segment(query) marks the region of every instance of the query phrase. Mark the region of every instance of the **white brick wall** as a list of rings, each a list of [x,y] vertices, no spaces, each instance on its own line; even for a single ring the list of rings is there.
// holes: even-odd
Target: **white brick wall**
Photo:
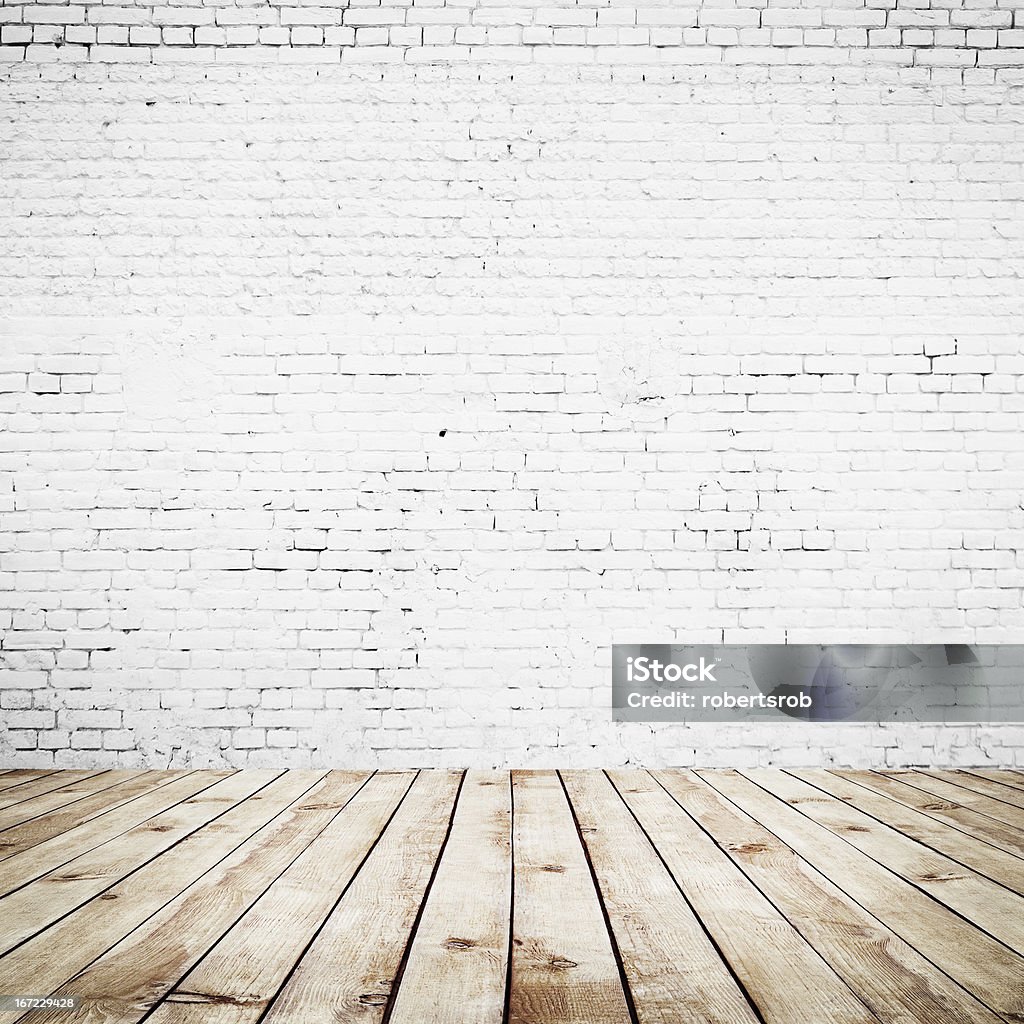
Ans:
[[[684,0],[679,4],[660,0],[580,0],[311,0],[174,0],[170,3],[90,0],[3,0],[0,11],[0,44],[11,60],[48,61],[62,59],[141,63],[203,59],[223,61],[351,63],[568,62],[625,63],[630,66],[709,63],[831,65],[874,63],[960,69],[1024,66],[1024,0]]]
[[[853,5],[826,5],[382,7],[6,5],[0,15],[12,62],[3,67],[0,247],[0,754],[4,765],[329,764],[1024,764],[1022,727],[611,725],[608,645],[614,640],[1023,642],[1024,506],[1024,73],[1012,34],[1020,5]],[[361,65],[324,46],[277,46],[304,29],[353,31]],[[27,24],[66,24],[64,45],[16,42]],[[428,25],[448,31],[458,16],[450,49],[427,52]],[[193,49],[167,37],[186,25]],[[247,68],[247,59],[298,64]]]

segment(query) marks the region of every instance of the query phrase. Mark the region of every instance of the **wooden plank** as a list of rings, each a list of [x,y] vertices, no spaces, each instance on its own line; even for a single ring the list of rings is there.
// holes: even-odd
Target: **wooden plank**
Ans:
[[[232,772],[187,773],[164,786],[120,807],[91,819],[32,848],[20,851],[0,862],[0,895],[8,893],[131,829],[155,815],[199,793],[229,776]]]
[[[0,833],[0,861],[41,843],[176,779],[183,777],[180,771],[142,771],[121,782],[117,782],[108,788],[64,807]]]
[[[1024,773],[1009,769],[993,769],[971,768],[969,769],[961,769],[962,772],[1010,787],[1018,791],[1024,790]]]
[[[262,1020],[261,1024],[344,1024],[381,1021],[393,991],[402,957],[449,825],[462,773],[421,771],[379,841]]]
[[[905,1024],[910,1021],[941,1021],[945,1024],[995,1024],[999,1018],[771,833],[691,772],[656,772],[657,777],[683,807],[788,919],[884,1024]],[[768,949],[782,964],[789,964],[788,952],[768,939]],[[732,919],[732,930],[746,931],[748,916],[740,910]],[[829,1014],[820,1015],[808,1011],[805,1017],[798,1012],[791,1020],[831,1021]]]
[[[23,815],[16,808],[43,795],[52,793],[102,774],[100,770],[88,770],[60,771],[24,783],[12,789],[0,792],[0,828],[5,828],[33,816],[30,812]]]
[[[839,777],[823,769],[790,770],[789,774],[825,792],[902,834],[1014,891],[1019,895],[1024,894],[1024,859],[980,842],[960,831]]]
[[[286,980],[297,959],[324,922],[407,791],[416,773],[380,772],[356,793],[342,810],[189,974],[180,980],[147,1020],[147,1024],[255,1024]]]
[[[20,992],[26,978],[32,978],[33,991],[49,995],[177,896],[239,846],[302,797],[326,775],[326,771],[289,771],[203,828],[195,832],[82,907],[40,933],[0,959],[0,992]]]
[[[634,1003],[637,1020],[643,1024],[681,1019],[699,1024],[728,1024],[759,1021],[750,1003],[697,918],[701,910],[682,891],[671,860],[663,861],[652,844],[653,836],[643,830],[609,779],[601,772],[564,772],[563,780],[598,883]],[[638,799],[643,802],[643,780],[654,787],[646,773],[615,773],[615,782],[639,793]],[[835,1021],[870,1021],[861,1008],[858,1016],[837,1016]],[[737,970],[744,987],[749,979]],[[695,859],[693,873],[701,871]],[[731,950],[723,950],[731,962]],[[847,989],[847,1001],[855,1002]]]
[[[78,1011],[35,1012],[29,1015],[34,1024],[73,1024],[77,1021],[108,1024],[127,1024],[140,1021],[163,995],[171,988],[265,891],[331,821],[369,776],[365,773],[332,771],[296,804],[233,851],[225,859],[57,992],[58,996],[75,994],[84,1002]],[[181,935],[188,935],[188,943],[180,942]]]
[[[896,778],[872,771],[832,770],[839,777],[887,797],[927,815],[936,820],[956,827],[969,836],[1018,856],[1024,856],[1024,834],[1003,823],[968,808],[946,801],[939,800],[934,796],[907,784]]]
[[[281,772],[268,770],[251,770],[234,774],[175,806],[163,811],[117,837],[116,841],[99,846],[65,863],[0,900],[0,952],[5,952],[101,892],[114,883],[261,788]],[[1,869],[19,858],[13,858],[1,865]]]
[[[557,775],[552,772],[513,772],[513,838],[514,894],[512,960],[508,1024],[629,1024],[630,1014],[611,938],[569,804]]]
[[[1024,900],[1018,895],[949,858],[932,850],[851,806],[791,775],[762,769],[743,773],[763,788],[796,807],[810,818],[842,837],[850,844],[965,917],[1013,949],[1024,949]]]
[[[0,780],[0,791],[5,791],[23,784],[55,773],[56,769],[10,769]]]
[[[848,895],[990,1008],[1004,1016],[1024,1015],[1024,990],[1019,982],[1024,975],[1024,959],[974,925],[955,914],[921,890],[914,887],[793,807],[734,771],[700,772],[701,777],[829,878]]]
[[[965,788],[975,793],[988,796],[995,800],[1009,804],[1019,809],[1024,809],[1024,792],[996,781],[987,779],[975,773],[957,770],[942,772],[928,770],[924,773],[934,778],[939,778]]]
[[[763,1019],[771,1024],[787,1024],[802,1017],[835,1023],[877,1020],[836,973],[653,778],[644,772],[612,771],[610,778],[653,842],[698,917],[724,955]],[[642,875],[635,893],[633,911],[643,922],[647,907]],[[637,840],[628,833],[623,836],[622,857],[630,857]],[[679,963],[687,973],[691,970],[689,955],[682,955]],[[670,949],[665,950],[664,963],[673,963]],[[717,1000],[706,1000],[715,1012]],[[735,926],[742,919],[742,929]]]
[[[426,1015],[433,1024],[501,1024],[505,1006],[511,908],[512,861],[511,856],[511,785],[508,771],[471,771],[464,779],[450,835],[414,936],[388,1024],[422,1024]]]
[[[969,808],[1019,830],[1024,830],[1024,811],[1006,803],[950,782],[941,777],[917,770],[886,770],[883,774],[888,777],[895,778],[943,800]]]
[[[25,824],[44,815],[49,815],[60,809],[74,804],[89,796],[106,791],[123,781],[127,781],[145,773],[139,770],[113,770],[94,773],[77,782],[71,781],[66,786],[24,801],[0,811],[0,831],[6,831]]]

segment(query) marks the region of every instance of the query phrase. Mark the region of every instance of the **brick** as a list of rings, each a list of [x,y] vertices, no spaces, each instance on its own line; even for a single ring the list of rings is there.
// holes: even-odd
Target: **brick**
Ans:
[[[194,43],[194,29],[191,27],[176,27],[172,26],[162,28],[162,39],[164,44],[178,46],[192,46]]]
[[[23,8],[23,20],[27,23],[60,24],[79,24],[85,21],[85,8],[79,5],[63,5],[29,4]]]
[[[117,25],[101,25],[96,27],[96,43],[103,45],[114,45],[127,46],[130,41],[129,27]],[[69,381],[65,387],[62,380],[62,390],[72,391],[73,382]]]
[[[119,25],[123,26],[138,25],[147,25],[151,20],[148,10],[135,7],[113,7],[96,4],[82,10],[87,10],[89,23],[96,25]]]
[[[215,10],[211,7],[156,7],[153,11],[153,23],[163,26],[188,26],[211,25],[215,20]]]
[[[344,11],[344,21],[345,25],[358,28],[363,26],[370,27],[388,26],[405,24],[407,11],[403,8],[389,8],[385,7],[373,8],[362,8],[350,7]]]
[[[324,32],[322,28],[311,26],[295,26],[290,31],[290,41],[292,45],[307,46],[314,46],[323,44],[324,40]]]
[[[129,31],[129,42],[133,44],[150,45],[159,45],[161,41],[161,32],[159,28],[151,26],[132,26]]]
[[[325,39],[325,44],[331,46],[351,46],[355,44],[355,30],[347,26],[332,26],[324,29]]]
[[[0,30],[0,43],[6,46],[31,43],[33,37],[33,28],[28,25],[1,25]],[[11,380],[18,375],[4,375],[8,382],[8,390],[15,390],[10,385]]]
[[[281,7],[280,12],[280,24],[285,25],[316,25],[321,26],[338,24],[341,22],[342,12],[340,8],[318,7],[301,7],[295,8]]]
[[[89,59],[97,62],[114,63],[149,63],[151,59],[150,49],[146,47],[133,47],[110,45],[97,45],[89,49]]]
[[[248,45],[256,45],[259,41],[259,28],[255,25],[230,25],[225,29],[226,35],[226,43],[229,46]],[[221,23],[219,17],[217,23]]]

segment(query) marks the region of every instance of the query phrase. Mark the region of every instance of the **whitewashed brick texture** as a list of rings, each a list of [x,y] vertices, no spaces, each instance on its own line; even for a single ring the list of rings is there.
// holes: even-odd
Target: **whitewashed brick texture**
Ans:
[[[0,5],[0,758],[4,766],[1001,764],[1024,766],[1022,726],[616,725],[609,720],[611,641],[1024,642],[1024,0],[647,3],[262,3],[80,3]]]

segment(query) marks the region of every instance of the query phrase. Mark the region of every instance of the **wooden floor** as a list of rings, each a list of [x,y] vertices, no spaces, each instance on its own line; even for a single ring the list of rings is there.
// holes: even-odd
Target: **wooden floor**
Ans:
[[[379,1022],[383,1024],[607,1024],[692,1022],[806,1024],[1024,1022],[1024,774],[1008,771],[835,771],[815,770],[542,772],[6,771],[0,777],[0,995],[77,997],[78,1008],[0,1011],[0,1020],[217,1024]]]

